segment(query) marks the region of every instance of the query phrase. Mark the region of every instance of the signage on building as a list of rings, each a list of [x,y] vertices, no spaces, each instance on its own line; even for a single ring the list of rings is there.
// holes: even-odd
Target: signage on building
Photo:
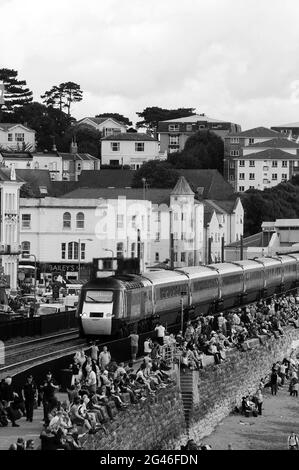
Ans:
[[[40,263],[40,268],[41,272],[53,273],[56,272],[78,272],[78,264],[76,263],[77,264],[69,263],[71,264],[63,263]]]

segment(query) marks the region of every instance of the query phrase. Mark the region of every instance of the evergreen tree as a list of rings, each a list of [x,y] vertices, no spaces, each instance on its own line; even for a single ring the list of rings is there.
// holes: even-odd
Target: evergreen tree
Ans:
[[[26,86],[27,84],[25,80],[20,80],[17,78],[18,72],[12,69],[2,68],[0,71],[0,82],[3,82],[5,90],[4,93],[4,104],[0,106],[1,107],[0,120],[1,121],[7,120],[15,122],[13,114],[20,107],[30,103],[33,99],[33,95],[31,91]]]
[[[70,112],[72,103],[82,101],[83,97],[83,92],[78,84],[71,82],[65,82],[57,86],[53,86],[50,90],[46,91],[41,97],[43,101],[46,106],[55,108],[56,106],[62,112],[64,107],[66,108],[68,117],[70,117]]]

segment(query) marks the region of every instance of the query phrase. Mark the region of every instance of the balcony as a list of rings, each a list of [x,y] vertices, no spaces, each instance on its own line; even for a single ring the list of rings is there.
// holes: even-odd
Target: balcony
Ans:
[[[10,245],[8,244],[1,244],[0,247],[0,255],[20,255],[21,253],[21,246],[15,243]]]

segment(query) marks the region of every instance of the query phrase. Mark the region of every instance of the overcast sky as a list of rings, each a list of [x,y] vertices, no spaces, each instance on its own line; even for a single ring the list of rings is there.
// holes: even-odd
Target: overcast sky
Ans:
[[[191,0],[85,0],[0,0],[0,67],[18,69],[20,79],[25,79],[34,93],[34,99],[39,100],[40,94],[54,85],[66,81],[78,82],[84,92],[84,100],[73,108],[73,115],[78,118],[103,112],[118,112],[128,116],[134,121],[139,120],[134,111],[141,111],[148,106],[158,106],[170,108],[193,107],[200,113],[204,112],[211,117],[241,124],[243,129],[260,125],[271,125],[299,121],[299,0]]]

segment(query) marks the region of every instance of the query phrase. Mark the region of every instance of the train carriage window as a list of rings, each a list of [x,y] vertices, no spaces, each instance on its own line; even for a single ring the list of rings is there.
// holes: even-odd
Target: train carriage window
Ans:
[[[198,291],[211,289],[218,288],[218,282],[217,278],[210,278],[212,279],[208,279],[194,282],[193,287],[194,291]]]
[[[225,277],[222,278],[222,282],[223,286],[231,285],[239,283],[242,281],[242,275],[238,274],[238,275],[229,276]]]

